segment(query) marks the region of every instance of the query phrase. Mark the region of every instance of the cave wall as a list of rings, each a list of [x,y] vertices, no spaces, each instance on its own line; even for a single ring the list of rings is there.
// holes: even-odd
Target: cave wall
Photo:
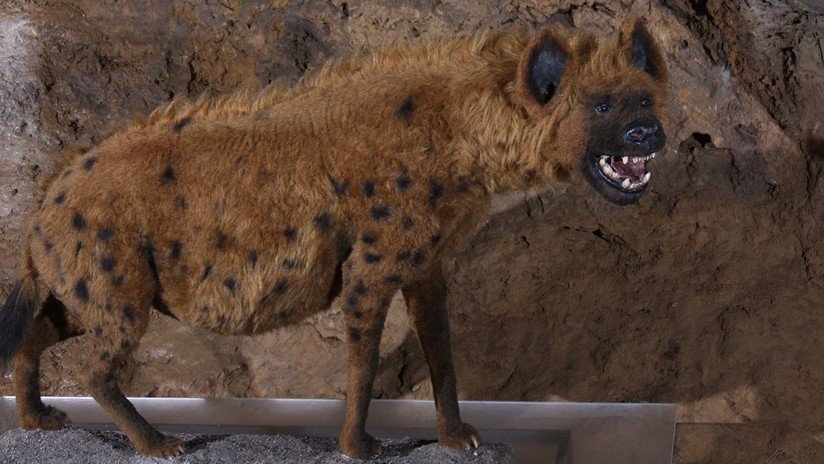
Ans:
[[[815,1],[426,1],[199,1],[11,0],[0,5],[0,282],[5,296],[17,274],[25,217],[39,201],[38,181],[52,169],[57,155],[74,144],[92,145],[115,129],[176,96],[193,96],[264,85],[279,77],[294,80],[329,57],[395,40],[418,41],[424,38],[493,29],[514,21],[535,25],[561,23],[609,34],[631,15],[644,17],[664,48],[672,77],[667,151],[655,161],[652,190],[639,204],[623,208],[609,205],[586,188],[558,185],[539,192],[518,192],[496,199],[493,217],[449,262],[449,299],[461,398],[483,400],[670,401],[679,403],[678,462],[821,462],[824,458],[824,409],[818,400],[824,392],[824,314],[824,248],[820,239],[824,207],[824,188],[819,180],[824,159],[824,55],[821,44],[824,8]],[[190,396],[345,397],[344,337],[339,306],[291,328],[256,337],[224,337],[187,327],[158,314],[121,379],[129,395]],[[388,398],[431,398],[424,361],[397,294],[390,312],[374,396]],[[71,339],[44,354],[44,393],[52,395],[84,395],[75,381],[72,359],[83,355],[83,347]],[[12,394],[8,376],[0,382],[0,393]]]

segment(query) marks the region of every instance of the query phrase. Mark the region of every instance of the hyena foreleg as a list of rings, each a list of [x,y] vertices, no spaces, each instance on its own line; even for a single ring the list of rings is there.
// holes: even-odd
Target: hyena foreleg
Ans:
[[[481,442],[480,437],[475,429],[461,420],[457,398],[456,378],[451,353],[450,329],[446,304],[447,290],[440,263],[435,263],[423,277],[409,283],[402,288],[407,302],[408,312],[411,318],[429,369],[438,417],[439,441],[441,445],[458,449],[467,449],[478,446]]]

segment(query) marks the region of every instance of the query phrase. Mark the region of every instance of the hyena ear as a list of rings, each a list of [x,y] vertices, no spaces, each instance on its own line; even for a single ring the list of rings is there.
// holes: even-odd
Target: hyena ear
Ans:
[[[656,79],[662,81],[666,79],[666,65],[660,47],[645,26],[642,20],[638,19],[631,19],[625,24],[621,33],[621,47],[632,65],[646,72]]]
[[[538,32],[532,39],[520,59],[517,80],[519,91],[528,106],[533,110],[540,111],[558,91],[570,55],[566,41],[557,34],[546,28]]]

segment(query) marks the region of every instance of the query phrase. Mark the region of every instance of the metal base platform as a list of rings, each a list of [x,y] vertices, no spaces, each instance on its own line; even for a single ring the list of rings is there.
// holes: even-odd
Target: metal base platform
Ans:
[[[674,404],[635,404],[463,401],[460,405],[463,419],[477,428],[485,441],[507,443],[513,446],[519,463],[586,464],[670,464],[672,460],[676,409]],[[162,431],[202,434],[231,434],[235,433],[337,436],[344,419],[345,403],[341,400],[301,399],[211,399],[189,398],[130,398],[140,413]],[[384,438],[402,438],[437,439],[434,402],[418,400],[372,400],[366,427],[374,436]],[[67,412],[74,425],[100,430],[117,430],[109,417],[92,398],[85,397],[43,397],[44,402]],[[18,426],[14,397],[1,397],[0,402],[0,433]]]

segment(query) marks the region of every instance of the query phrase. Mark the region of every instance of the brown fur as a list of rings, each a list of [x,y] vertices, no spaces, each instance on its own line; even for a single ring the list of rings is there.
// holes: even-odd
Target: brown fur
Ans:
[[[15,359],[15,384],[23,427],[59,428],[67,422],[64,414],[40,403],[37,362],[44,347],[79,333],[93,349],[82,369],[84,386],[144,454],[163,457],[182,451],[181,441],[161,435],[138,414],[119,390],[113,374],[119,362],[133,350],[146,330],[152,305],[184,322],[224,333],[255,334],[291,324],[326,308],[335,296],[343,296],[350,366],[346,422],[341,434],[341,450],[351,457],[369,457],[379,453],[379,445],[364,429],[383,325],[391,296],[402,288],[432,376],[441,444],[462,449],[480,443],[476,431],[460,420],[450,348],[442,259],[480,222],[494,193],[567,179],[581,162],[588,122],[581,102],[588,93],[605,89],[618,93],[643,87],[663,100],[664,82],[632,66],[624,41],[604,42],[582,32],[544,30],[569,54],[558,93],[544,105],[534,101],[524,87],[525,59],[537,40],[524,31],[515,29],[471,38],[435,42],[419,47],[397,45],[333,63],[290,89],[281,85],[222,98],[174,102],[73,159],[50,183],[40,211],[33,214],[22,281],[34,286],[42,304]]]

